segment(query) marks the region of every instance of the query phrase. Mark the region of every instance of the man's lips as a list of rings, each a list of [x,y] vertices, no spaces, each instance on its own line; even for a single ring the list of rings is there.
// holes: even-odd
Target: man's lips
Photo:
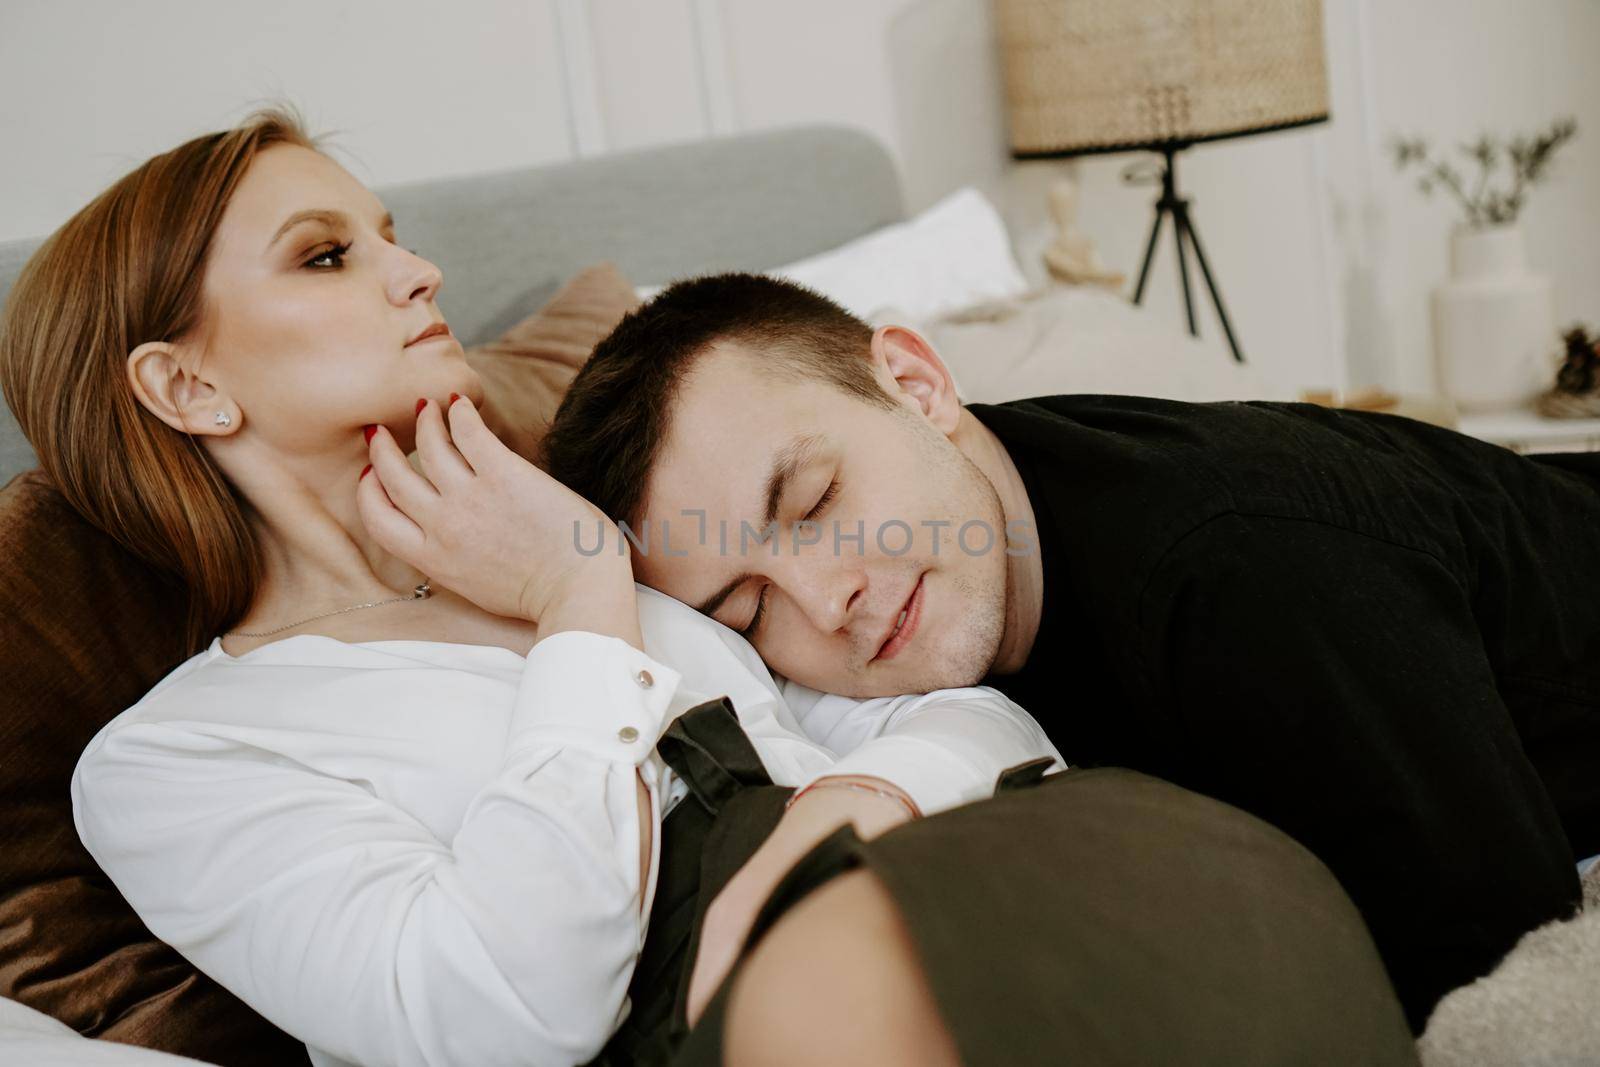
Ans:
[[[911,642],[918,628],[924,601],[924,576],[920,576],[905,604],[892,623],[878,652],[871,662],[890,660]]]

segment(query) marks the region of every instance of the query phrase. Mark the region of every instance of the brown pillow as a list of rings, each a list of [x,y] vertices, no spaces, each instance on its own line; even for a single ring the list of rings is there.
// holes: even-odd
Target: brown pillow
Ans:
[[[180,588],[126,553],[72,510],[40,471],[29,471],[0,489],[0,676],[0,828],[0,994],[49,1014],[87,1035],[156,1048],[224,1065],[307,1063],[303,1045],[280,1032],[153,937],[83,848],[74,828],[68,784],[80,752],[102,725],[132,703],[189,653],[181,634],[186,596]]]
[[[223,1065],[306,1063],[304,1046],[269,1024],[150,933],[80,844],[72,819],[69,783],[80,752],[101,726],[136,701],[193,650],[184,643],[185,592],[175,583],[129,555],[73,511],[40,471],[29,471],[0,489],[0,750],[0,994],[47,1013],[87,1035],[160,1049]],[[494,343],[468,353],[486,383],[486,420],[523,455],[533,456],[566,387],[592,348],[636,301],[631,287],[613,267],[601,265],[578,274],[541,310]]]
[[[593,349],[638,302],[633,286],[613,265],[606,263],[585,269],[567,282],[545,307],[511,329],[497,341],[468,350],[467,360],[478,372],[485,386],[484,418],[486,423],[512,450],[533,462],[542,462],[539,448],[568,386]]]

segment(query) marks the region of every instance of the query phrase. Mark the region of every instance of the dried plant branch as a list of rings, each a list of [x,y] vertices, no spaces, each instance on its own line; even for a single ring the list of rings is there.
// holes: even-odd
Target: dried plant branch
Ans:
[[[1405,171],[1414,166],[1421,167],[1418,188],[1430,197],[1436,189],[1445,188],[1461,205],[1469,225],[1476,228],[1513,223],[1518,217],[1529,189],[1547,176],[1555,153],[1577,134],[1576,120],[1569,117],[1556,120],[1549,128],[1530,137],[1513,137],[1504,143],[1485,133],[1472,143],[1456,145],[1457,151],[1476,166],[1477,172],[1470,194],[1461,174],[1445,157],[1435,158],[1426,140],[1420,137],[1396,138],[1390,143],[1397,170]],[[1503,161],[1507,168],[1509,184],[1494,181]]]

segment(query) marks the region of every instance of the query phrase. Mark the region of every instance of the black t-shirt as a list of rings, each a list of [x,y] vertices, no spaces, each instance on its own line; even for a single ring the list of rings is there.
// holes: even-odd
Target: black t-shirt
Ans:
[[[1021,673],[986,678],[1036,716],[1070,763],[1127,765],[1239,806],[1294,836],[1332,869],[1363,913],[1415,1030],[1442,994],[1487,972],[1527,929],[1568,914],[1579,898],[1574,859],[1600,853],[1600,454],[1525,457],[1453,432],[1398,417],[1278,403],[1191,404],[1116,396],[1060,396],[970,408],[1015,460],[1037,519],[1045,588],[1040,631]],[[1227,862],[1226,857],[1161,856],[1151,862]]]
[[[1600,548],[1600,454],[1525,457],[1454,432],[1394,416],[1266,402],[1199,404],[1120,396],[1057,396],[969,408],[1008,448],[1034,508],[1045,584],[1041,626],[1023,671],[984,679],[1035,714],[1071,763],[1120,763],[1163,773],[1188,760],[1219,703],[1249,702],[1301,713],[1339,698],[1377,705],[1407,700],[1419,670],[1430,672],[1430,700],[1454,688],[1486,698],[1524,678],[1554,678],[1600,700],[1600,647],[1577,635],[1600,635],[1600,589],[1567,597],[1568,581],[1596,571]]]

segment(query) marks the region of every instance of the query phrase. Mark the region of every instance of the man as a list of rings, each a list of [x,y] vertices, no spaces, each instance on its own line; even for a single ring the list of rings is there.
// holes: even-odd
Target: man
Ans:
[[[963,407],[936,352],[910,329],[870,328],[819,296],[775,280],[731,274],[679,283],[622,322],[572,384],[548,444],[552,472],[633,531],[635,576],[746,634],[775,671],[814,688],[864,697],[986,682],[1031,710],[1070,763],[1128,765],[1237,805],[1278,825],[1322,857],[1362,909],[1417,1032],[1442,994],[1487,972],[1525,930],[1571,913],[1580,898],[1574,858],[1600,853],[1600,463],[1587,456],[1524,457],[1412,420],[1284,404],[1189,404],[1128,397],[1071,396]]]

